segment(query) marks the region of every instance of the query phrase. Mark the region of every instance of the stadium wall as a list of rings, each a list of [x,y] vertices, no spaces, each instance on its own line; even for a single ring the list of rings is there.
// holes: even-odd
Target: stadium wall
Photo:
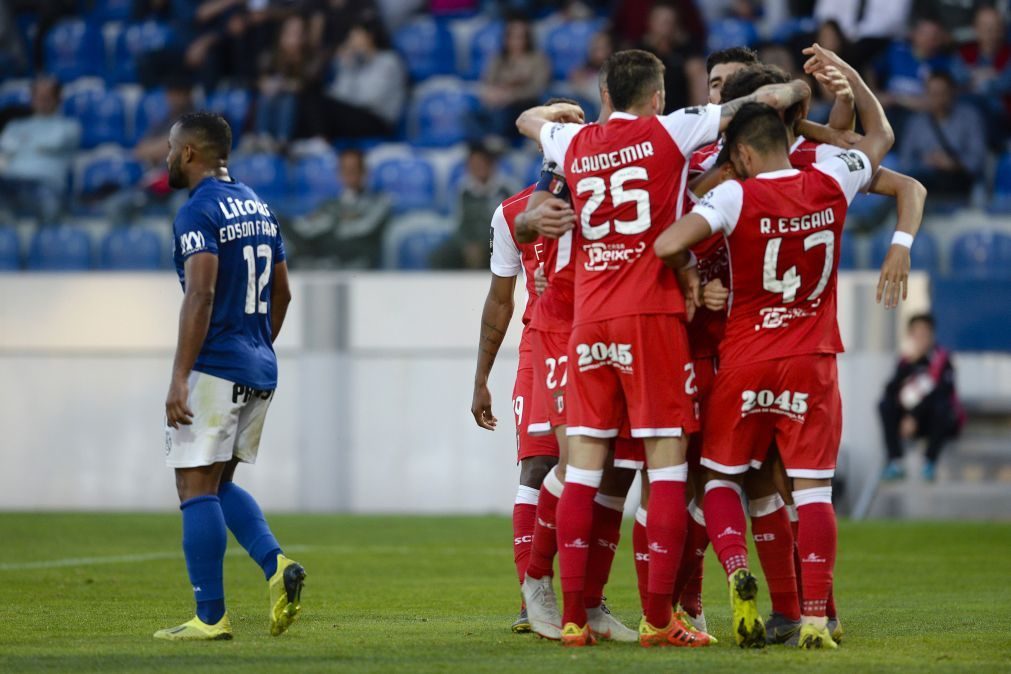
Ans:
[[[492,434],[476,427],[469,413],[476,339],[488,279],[486,274],[309,274],[293,275],[294,301],[278,345],[281,382],[266,425],[258,467],[240,469],[238,476],[272,510],[379,512],[508,512],[516,485],[515,450],[510,400],[524,291],[517,290],[517,312],[490,382],[500,429]],[[0,390],[0,461],[0,509],[47,509],[154,510],[174,507],[173,477],[163,463],[163,405],[175,342],[180,289],[172,275],[91,274],[15,274],[0,277]],[[848,351],[840,365],[845,410],[844,465],[851,485],[858,485],[880,468],[880,442],[874,406],[893,363],[894,344],[905,314],[927,307],[927,278],[914,278],[910,300],[900,313],[887,313],[873,304],[874,273],[852,273],[841,276],[839,311]]]

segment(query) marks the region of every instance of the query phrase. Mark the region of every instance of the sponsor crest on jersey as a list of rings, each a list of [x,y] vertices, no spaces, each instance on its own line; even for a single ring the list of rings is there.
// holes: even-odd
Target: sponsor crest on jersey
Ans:
[[[206,249],[206,242],[203,233],[196,231],[184,233],[180,235],[179,240],[180,250],[183,255],[194,253]]]
[[[850,172],[855,172],[864,170],[865,166],[863,159],[857,154],[853,152],[848,152],[837,155],[846,165]]]
[[[549,192],[556,197],[561,197],[566,192],[567,186],[564,178],[557,175],[558,174],[553,174],[549,187]]]

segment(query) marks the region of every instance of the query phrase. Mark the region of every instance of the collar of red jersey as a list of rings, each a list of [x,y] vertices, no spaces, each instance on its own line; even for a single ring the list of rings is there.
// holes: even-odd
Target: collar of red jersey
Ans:
[[[798,174],[799,170],[792,168],[788,169],[784,169],[757,174],[755,177],[761,179],[775,179],[793,176]]]
[[[633,120],[638,118],[638,116],[627,112],[619,111],[615,111],[610,114],[609,120],[620,119],[629,120]]]
[[[799,135],[796,138],[794,143],[790,149],[791,154],[799,148],[806,140],[805,136]]]

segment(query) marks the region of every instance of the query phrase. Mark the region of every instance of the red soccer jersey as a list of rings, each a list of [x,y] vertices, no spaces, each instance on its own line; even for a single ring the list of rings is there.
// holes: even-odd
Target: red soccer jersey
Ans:
[[[718,156],[723,147],[722,136],[719,140],[704,146],[692,153],[689,163],[689,180],[707,171],[715,165]]]
[[[493,273],[502,277],[516,277],[523,270],[528,297],[522,320],[525,326],[529,323],[538,300],[535,285],[534,272],[543,261],[544,251],[544,241],[541,237],[531,243],[521,244],[516,241],[515,230],[515,218],[525,210],[528,199],[534,189],[533,185],[505,200],[496,210],[491,224],[491,255],[490,268]]]
[[[529,327],[547,332],[570,333],[572,328],[574,305],[574,280],[575,276],[572,249],[572,231],[557,239],[544,238],[544,271],[548,286],[537,302]],[[548,169],[552,174],[548,190],[552,195],[568,199],[568,191],[565,187],[565,179],[555,165],[551,164]]]
[[[674,274],[653,254],[652,245],[661,231],[678,219],[683,211],[688,157],[700,145],[714,141],[719,131],[720,109],[717,105],[680,110],[666,116],[642,118],[619,112],[613,114],[605,125],[546,124],[541,131],[541,144],[547,158],[562,165],[571,191],[578,223],[573,240],[575,251],[575,302],[574,325],[631,315],[684,313],[684,302]]]
[[[859,190],[868,184],[873,173],[869,159],[862,152],[837,149],[836,155],[803,171],[791,169],[762,174],[746,181],[727,181],[705,196],[694,210],[708,221],[714,232],[723,231],[727,236],[731,264],[732,296],[725,334],[719,353],[721,368],[799,355],[819,353],[834,354],[843,350],[836,317],[836,278],[840,241],[848,205]]]

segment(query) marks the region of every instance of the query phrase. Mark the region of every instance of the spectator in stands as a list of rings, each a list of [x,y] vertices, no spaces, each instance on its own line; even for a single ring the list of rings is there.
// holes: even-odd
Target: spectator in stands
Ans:
[[[484,109],[488,114],[485,120],[491,127],[484,129],[511,139],[519,136],[514,122],[520,112],[537,103],[549,85],[551,77],[551,65],[545,54],[539,50],[535,44],[530,22],[522,16],[514,16],[506,22],[501,52],[490,61],[482,78],[480,97]]]
[[[399,55],[379,44],[377,28],[364,24],[353,26],[338,52],[333,64],[337,75],[322,96],[317,96],[312,103],[306,103],[308,116],[306,122],[309,135],[322,135],[328,138],[354,138],[387,136],[393,133],[403,111],[406,93],[406,74]]]
[[[976,10],[985,6],[992,6],[994,0],[914,0],[912,14],[914,20],[925,17],[935,20],[942,24],[957,42],[964,42],[972,39],[974,35],[973,27]]]
[[[226,78],[241,86],[250,86],[256,81],[258,61],[255,55],[261,51],[263,45],[272,43],[277,15],[270,6],[269,0],[205,0],[195,8],[193,25],[196,35],[185,51],[185,64],[206,89],[214,89],[221,80]]]
[[[893,43],[879,64],[877,75],[882,92],[878,96],[885,107],[896,107],[917,112],[927,107],[926,86],[929,75],[936,72],[952,73],[952,58],[949,52],[950,38],[943,25],[930,18],[922,18],[915,23],[908,42],[902,41]]]
[[[486,145],[475,143],[470,146],[466,167],[466,173],[461,184],[457,211],[458,225],[455,235],[434,253],[431,262],[433,267],[447,269],[487,269],[489,262],[489,225],[498,206],[517,190],[497,173],[497,155]]]
[[[926,93],[926,110],[913,116],[906,127],[901,146],[901,160],[906,171],[925,185],[932,196],[964,199],[970,194],[983,169],[986,157],[985,128],[979,112],[969,104],[956,102],[956,88],[952,77],[944,72],[936,72],[928,78]]]
[[[705,102],[708,96],[703,47],[697,36],[687,33],[674,4],[655,3],[649,14],[646,33],[637,47],[655,54],[665,65],[664,75],[666,95],[665,114],[693,103]]]
[[[255,129],[259,135],[286,147],[294,136],[302,94],[318,79],[323,63],[309,41],[306,21],[301,15],[295,14],[286,18],[282,24],[275,48],[262,58],[258,88],[259,98],[257,103]]]
[[[311,43],[315,49],[329,56],[334,46],[344,44],[352,27],[364,24],[374,26],[380,25],[380,15],[375,0],[304,0],[303,11],[309,18],[309,31]]]
[[[1007,135],[1007,128],[1011,118],[1011,49],[1006,40],[1007,25],[1001,13],[991,6],[983,6],[977,10],[975,17],[975,41],[962,46],[959,51],[961,67],[969,74],[969,87],[976,99],[987,113],[992,144],[998,147]]]
[[[391,202],[387,196],[373,192],[367,187],[367,174],[363,153],[358,149],[348,149],[340,154],[339,167],[342,190],[339,196],[322,204],[315,212],[291,222],[285,232],[285,243],[289,248],[289,257],[297,268],[377,269],[381,266],[383,237],[391,215]]]
[[[597,101],[599,96],[599,85],[600,69],[605,61],[614,51],[613,39],[608,32],[601,31],[592,38],[589,48],[587,62],[582,66],[570,73],[569,79],[579,97],[586,101]]]
[[[852,64],[863,72],[866,65],[873,62],[884,51],[888,49],[892,41],[903,38],[907,32],[910,13],[913,0],[816,0],[814,15],[818,21],[834,20],[838,23],[847,39],[858,47],[853,52],[855,59]]]
[[[32,58],[37,73],[44,70],[45,65],[44,61],[45,39],[48,33],[59,21],[76,13],[79,9],[79,0],[12,0],[11,4],[15,14],[29,13],[36,17],[35,33]]]
[[[945,444],[958,435],[964,422],[964,413],[956,393],[954,369],[950,355],[945,349],[936,344],[934,318],[928,314],[918,314],[909,319],[905,349],[892,378],[886,386],[879,408],[888,460],[883,476],[887,480],[901,479],[905,474],[902,460],[905,440],[926,439],[926,461],[923,471],[924,478],[932,482],[936,475],[936,463]]]
[[[615,38],[620,48],[626,48],[640,43],[647,32],[651,18],[650,12],[658,0],[623,0],[614,4],[612,22]],[[695,0],[665,0],[665,4],[675,7],[681,28],[686,34],[694,36],[697,44],[704,45],[706,37],[706,25]]]
[[[77,121],[63,116],[59,111],[61,87],[55,79],[41,75],[32,84],[32,115],[9,122],[0,136],[0,205],[10,210],[32,213],[42,224],[53,224],[62,212],[70,163],[80,144],[81,129]]]

